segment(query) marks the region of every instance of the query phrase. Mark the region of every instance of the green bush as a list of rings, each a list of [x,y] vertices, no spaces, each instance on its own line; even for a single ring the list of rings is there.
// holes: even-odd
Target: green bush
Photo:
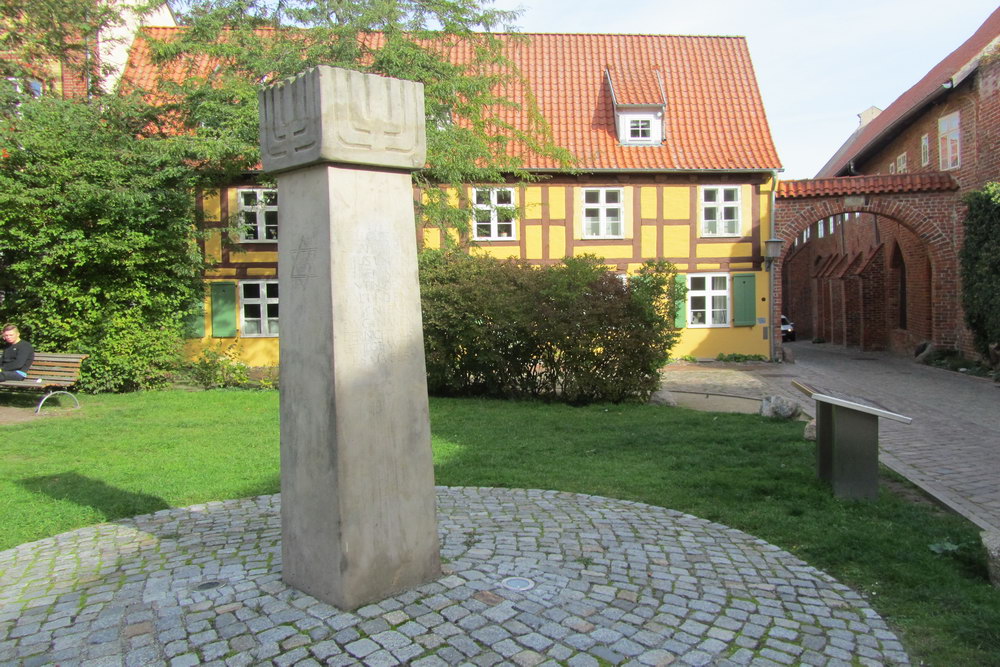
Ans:
[[[203,349],[198,357],[187,366],[187,375],[192,382],[206,389],[227,387],[240,388],[251,386],[250,370],[248,365],[239,359],[239,355],[233,344],[227,348],[217,347]]]
[[[535,267],[521,261],[505,261],[457,252],[425,251],[420,257],[425,349],[430,392],[441,395],[478,395],[500,397],[536,397],[578,404],[600,401],[644,400],[659,387],[659,370],[666,362],[678,335],[673,328],[674,303],[680,297],[673,267],[666,262],[649,262],[625,284],[595,256],[566,259],[559,266]]]
[[[769,361],[768,357],[760,354],[725,353],[719,353],[716,358],[717,361],[724,362],[737,362],[760,361]]]
[[[67,351],[89,354],[89,358],[83,362],[79,385],[82,390],[93,393],[102,392],[122,392],[157,388],[166,384],[172,370],[176,368],[180,360],[180,340],[176,330],[166,326],[147,329],[148,324],[134,314],[126,313],[116,313],[108,317],[99,328],[92,330],[90,337],[76,341]]]
[[[968,210],[965,222],[965,238],[960,254],[962,281],[962,301],[966,323],[973,335],[976,347],[984,356],[988,356],[988,346],[993,343],[1000,343],[1000,183],[987,183],[982,190],[969,193],[965,198]]]

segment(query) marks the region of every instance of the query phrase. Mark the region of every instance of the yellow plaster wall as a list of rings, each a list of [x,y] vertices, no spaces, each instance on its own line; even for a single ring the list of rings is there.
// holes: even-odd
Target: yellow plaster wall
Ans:
[[[664,206],[664,219],[673,220],[691,219],[690,202],[690,188],[686,186],[669,186],[663,188]]]
[[[210,190],[202,193],[202,209],[205,221],[216,222],[221,220],[221,201],[219,191],[215,190]]]
[[[681,338],[671,351],[671,358],[677,358],[690,355],[699,358],[714,358],[720,354],[759,354],[767,357],[770,353],[768,340],[764,340],[761,325],[750,327],[710,328],[690,328],[682,330]]]
[[[566,220],[565,191],[565,187],[558,186],[548,188],[549,206],[549,218],[552,220]]]
[[[559,226],[552,226],[548,228],[549,232],[549,254],[551,259],[563,259],[566,255],[566,232],[565,227]]]
[[[233,258],[243,262],[278,262],[278,254],[275,250],[274,252],[244,252],[233,255]]]
[[[423,230],[423,247],[430,249],[437,249],[441,248],[441,229],[434,227],[425,227]]]
[[[641,251],[642,257],[651,259],[658,256],[657,239],[657,227],[654,225],[641,225]]]
[[[646,219],[656,218],[657,214],[657,203],[658,187],[640,187],[640,217]]]
[[[749,243],[698,243],[696,251],[696,257],[703,258],[749,256],[752,251],[752,245]]]
[[[490,256],[501,259],[516,258],[520,259],[520,248],[517,246],[474,246],[469,250],[472,254],[484,256]]]
[[[526,259],[533,260],[543,259],[543,246],[542,229],[541,225],[533,224],[535,225],[525,225],[524,229],[526,253]]]
[[[628,259],[632,257],[632,245],[597,245],[593,246],[578,246],[574,247],[573,256],[580,256],[589,254],[608,259]]]
[[[668,225],[664,227],[664,237],[665,247],[664,252],[667,257],[688,257],[690,253],[691,226]]]
[[[524,219],[540,219],[542,212],[542,188],[539,186],[530,186],[525,188],[524,215]]]
[[[251,366],[277,366],[279,361],[279,341],[278,337],[246,338],[218,338],[207,337],[200,339],[192,339],[185,342],[184,353],[188,359],[196,359],[204,349],[220,349],[224,351],[235,345],[234,349],[241,360]]]

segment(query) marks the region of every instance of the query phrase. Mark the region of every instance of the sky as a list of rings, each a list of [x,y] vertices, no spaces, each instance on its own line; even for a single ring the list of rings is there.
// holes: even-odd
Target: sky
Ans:
[[[812,178],[858,126],[858,114],[872,105],[884,109],[976,31],[997,7],[996,0],[803,0],[631,0],[622,4],[605,0],[495,0],[492,8],[524,10],[514,24],[522,32],[677,34],[686,35],[737,35],[746,37],[774,140],[784,168],[782,179]]]

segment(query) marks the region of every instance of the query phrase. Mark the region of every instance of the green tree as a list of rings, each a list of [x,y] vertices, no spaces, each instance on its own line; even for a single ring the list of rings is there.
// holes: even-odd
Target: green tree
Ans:
[[[88,94],[100,94],[104,78],[108,74],[110,65],[97,56],[98,45],[109,47],[114,39],[113,32],[128,20],[142,15],[159,3],[146,4],[145,0],[0,0],[0,54],[0,78],[16,81],[27,90],[30,81],[39,84],[42,89],[53,90],[56,83],[52,77],[56,63],[84,82]]]
[[[982,189],[968,194],[965,199],[968,209],[965,225],[965,237],[960,256],[963,290],[962,300],[966,323],[973,334],[976,346],[984,356],[988,354],[989,345],[1000,343],[1000,183],[987,183]]]
[[[119,391],[156,386],[177,356],[182,318],[201,294],[201,262],[197,247],[192,195],[195,177],[183,143],[143,136],[149,120],[145,106],[120,98],[67,101],[52,97],[25,99],[0,125],[0,319],[17,322],[38,350],[89,353],[82,382],[85,389]]]
[[[513,90],[528,90],[521,77],[504,54],[504,43],[516,37],[499,38],[490,31],[511,21],[516,14],[487,8],[475,0],[215,0],[191,2],[179,9],[179,19],[185,27],[175,38],[153,44],[153,57],[164,73],[156,88],[171,99],[160,108],[170,127],[181,128],[191,141],[199,143],[205,177],[216,185],[228,184],[236,174],[253,170],[259,162],[258,89],[322,63],[424,83],[428,153],[426,168],[413,176],[424,195],[420,213],[434,224],[467,229],[468,211],[455,208],[440,185],[505,182],[506,178],[533,179],[517,155],[527,152],[551,156],[569,165],[570,155],[551,144],[549,128],[534,108],[529,90],[516,103],[506,96]],[[503,112],[522,103],[530,122],[527,128],[513,125]],[[206,71],[206,58],[214,64]]]

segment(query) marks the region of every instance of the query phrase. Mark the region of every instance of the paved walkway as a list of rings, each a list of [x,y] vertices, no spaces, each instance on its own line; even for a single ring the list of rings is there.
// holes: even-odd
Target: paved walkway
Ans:
[[[900,642],[859,595],[786,552],[742,532],[666,509],[617,500],[558,492],[444,487],[437,489],[444,578],[347,614],[281,583],[279,496],[210,503],[86,528],[0,552],[0,663],[25,665],[349,665],[562,665],[596,667],[600,662],[633,665],[864,665],[909,664]]]
[[[911,360],[884,353],[861,352],[837,346],[799,342],[786,345],[796,361],[788,364],[700,365],[665,374],[667,387],[723,392],[756,397],[768,394],[782,394],[812,409],[808,399],[790,386],[794,379],[819,387],[872,400],[890,410],[914,418],[910,425],[880,419],[880,460],[955,511],[984,529],[1000,530],[1000,383],[918,364]]]

